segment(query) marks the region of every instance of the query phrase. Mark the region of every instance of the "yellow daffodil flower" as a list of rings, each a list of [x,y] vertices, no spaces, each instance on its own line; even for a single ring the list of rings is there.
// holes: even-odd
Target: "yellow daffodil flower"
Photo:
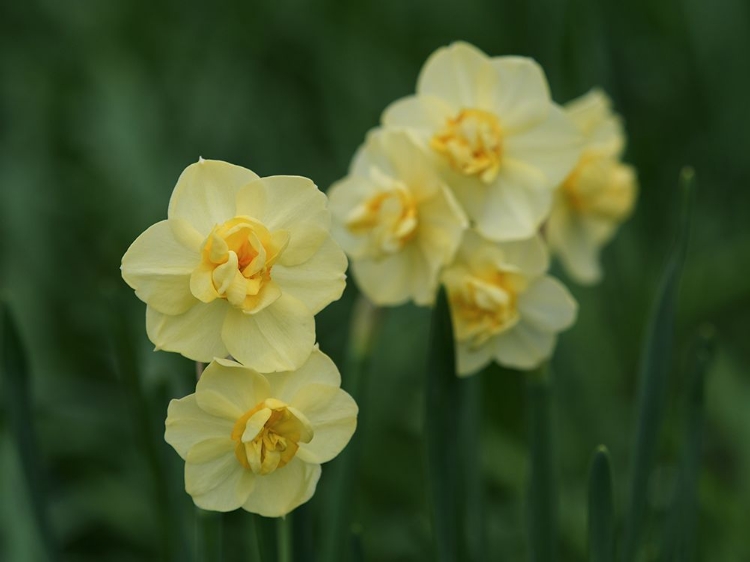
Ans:
[[[521,369],[533,369],[551,355],[556,341],[557,333],[571,326],[576,316],[577,304],[568,291],[560,282],[545,274],[549,262],[546,248],[539,236],[527,240],[498,243],[489,241],[472,231],[467,231],[454,263],[442,275],[449,298],[457,347],[457,372],[461,376],[474,374],[493,360],[504,366]]]
[[[542,69],[533,60],[520,57],[489,57],[471,45],[459,42],[437,50],[426,62],[418,79],[416,95],[396,101],[385,110],[382,121],[385,126],[407,127],[417,132],[425,144],[436,155],[448,184],[481,234],[496,241],[523,239],[533,236],[550,211],[554,190],[573,168],[580,155],[581,138],[575,127],[561,109],[551,101],[548,85]]]
[[[185,461],[185,487],[197,506],[204,509],[224,512],[241,508],[268,517],[283,516],[312,497],[321,473],[321,465],[339,454],[355,432],[358,409],[353,399],[340,388],[340,375],[334,363],[316,347],[298,370],[264,376],[231,360],[215,359],[205,370],[198,381],[195,393],[170,403],[166,423],[165,439]]]
[[[122,276],[147,305],[147,333],[157,349],[178,352],[193,360],[207,362],[216,357],[232,356],[247,366],[262,372],[289,370],[299,367],[309,356],[315,341],[314,314],[341,296],[345,283],[346,256],[329,235],[330,219],[325,196],[309,179],[289,176],[259,177],[249,170],[223,162],[202,159],[182,172],[171,198],[167,219],[150,227],[135,240],[122,259]]]
[[[411,300],[420,305],[430,304],[435,298],[440,270],[452,260],[467,224],[464,213],[436,171],[433,158],[407,130],[377,130],[372,132],[355,156],[348,176],[331,187],[329,194],[334,236],[351,258],[353,274],[362,292],[376,305],[395,305]]]
[[[625,137],[621,120],[612,110],[609,98],[599,90],[592,91],[566,105],[566,111],[585,137],[585,146],[577,166],[561,184],[557,191],[552,211],[545,229],[546,236],[551,252],[559,257],[569,275],[577,282],[588,284],[598,282],[602,276],[599,260],[600,249],[612,238],[618,227],[632,213],[637,189],[636,173],[632,167],[620,161],[625,146]]]

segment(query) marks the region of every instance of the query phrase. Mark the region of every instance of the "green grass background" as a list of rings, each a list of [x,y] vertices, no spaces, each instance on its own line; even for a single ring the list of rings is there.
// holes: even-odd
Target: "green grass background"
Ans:
[[[191,362],[173,354],[153,353],[145,333],[144,306],[119,277],[119,259],[138,234],[165,216],[169,195],[181,170],[200,156],[234,162],[263,175],[298,174],[310,177],[323,189],[345,174],[351,155],[388,103],[413,91],[420,65],[433,50],[456,39],[467,40],[492,55],[515,54],[535,57],[546,70],[555,100],[563,103],[597,85],[607,90],[625,119],[629,140],[626,159],[637,167],[641,186],[636,213],[604,253],[606,279],[595,288],[570,287],[581,304],[578,324],[561,337],[555,359],[554,431],[562,561],[585,558],[586,478],[591,452],[601,442],[611,449],[618,511],[624,508],[634,424],[635,373],[648,313],[676,220],[678,171],[684,163],[696,167],[699,191],[678,319],[677,349],[664,431],[651,480],[644,560],[654,559],[661,525],[671,501],[682,442],[686,348],[698,326],[709,321],[719,330],[718,356],[707,380],[707,414],[700,486],[699,561],[750,560],[750,470],[750,227],[750,4],[741,0],[630,1],[562,0],[433,2],[396,0],[235,2],[33,0],[0,4],[0,291],[17,316],[30,360],[34,416],[52,525],[66,560],[188,560],[194,530],[190,500],[182,488],[181,462],[161,438],[168,399],[189,393],[195,376]],[[360,482],[352,493],[366,560],[427,560],[430,546],[422,434],[423,386],[429,311],[408,306],[386,311],[362,405]],[[487,485],[487,522],[491,553],[499,559],[518,560],[525,556],[526,409],[522,375],[494,368],[483,374],[484,418],[481,453]],[[4,416],[0,416],[0,560],[36,560],[41,554],[14,443]],[[341,364],[355,288],[351,283],[342,299],[317,316],[321,348]],[[127,375],[136,368],[151,412],[150,427],[156,459],[148,456]],[[315,516],[328,491],[325,466],[319,490],[308,510],[314,535],[325,522]],[[165,501],[180,502],[185,516],[168,518],[172,529],[165,547],[162,522]],[[226,515],[226,545],[242,534],[244,519]],[[159,469],[168,486],[155,484]],[[226,559],[248,559],[235,550]]]

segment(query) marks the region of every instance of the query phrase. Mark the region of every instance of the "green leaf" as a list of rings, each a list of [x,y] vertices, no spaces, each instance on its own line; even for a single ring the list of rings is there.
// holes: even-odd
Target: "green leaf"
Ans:
[[[222,560],[223,524],[223,514],[204,510],[196,507],[196,552],[197,554],[196,559],[200,562],[212,562]]]
[[[529,545],[530,559],[535,562],[552,562],[556,559],[557,525],[556,517],[557,503],[552,446],[550,409],[551,395],[549,369],[545,364],[536,371],[526,374],[529,415],[530,462],[531,475],[528,482],[529,528]]]
[[[456,364],[452,322],[445,288],[440,288],[432,318],[428,350],[426,390],[425,435],[427,458],[427,478],[436,550],[436,559],[440,562],[452,562],[458,559],[458,539],[457,532],[459,528],[458,513],[458,426],[456,422],[456,399],[459,389],[459,380],[456,375]]]
[[[459,546],[462,552],[461,560],[474,561],[486,560],[485,547],[484,518],[485,514],[484,503],[485,492],[483,485],[480,454],[482,449],[480,439],[482,420],[481,411],[482,379],[482,373],[458,380],[457,412],[458,416],[458,449],[460,462],[459,466],[458,497],[459,510],[462,515],[462,534],[459,538]]]
[[[665,269],[652,313],[644,344],[639,372],[638,417],[635,441],[635,451],[629,493],[629,504],[624,524],[622,562],[633,562],[639,549],[642,523],[646,512],[647,484],[655,456],[659,433],[662,423],[667,387],[667,377],[670,370],[678,289],[686,255],[694,196],[694,171],[686,167],[682,172],[680,181],[682,188],[682,214],[676,239]]]
[[[697,492],[701,463],[701,451],[703,430],[705,377],[715,355],[715,329],[711,326],[703,326],[696,337],[696,341],[691,350],[688,378],[688,393],[686,403],[686,412],[684,445],[676,496],[670,511],[665,536],[664,561],[676,560],[688,562],[696,558],[696,547],[698,503]]]
[[[3,385],[3,395],[11,432],[17,447],[39,537],[43,544],[43,548],[48,560],[53,561],[58,559],[58,549],[49,520],[46,502],[45,485],[34,424],[29,387],[29,377],[26,357],[16,324],[6,303],[0,302],[2,323],[2,351],[1,362]]]
[[[601,446],[595,451],[591,464],[589,479],[588,515],[589,553],[589,562],[613,562],[615,554],[614,545],[614,516],[612,492],[612,482],[609,455],[607,447]]]

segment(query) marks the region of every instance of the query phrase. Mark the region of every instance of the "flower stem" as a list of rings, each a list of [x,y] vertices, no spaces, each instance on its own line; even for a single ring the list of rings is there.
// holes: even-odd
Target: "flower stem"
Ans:
[[[222,558],[222,528],[223,518],[221,513],[217,513],[205,511],[196,507],[196,559],[200,562],[207,562],[220,561]]]
[[[292,514],[289,514],[283,517],[277,518],[276,522],[277,528],[277,544],[278,562],[292,562],[293,558],[292,535]]]

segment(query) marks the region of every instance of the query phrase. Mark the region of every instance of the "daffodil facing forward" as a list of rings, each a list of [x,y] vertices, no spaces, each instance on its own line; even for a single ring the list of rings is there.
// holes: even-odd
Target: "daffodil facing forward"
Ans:
[[[585,147],[577,166],[562,183],[558,189],[552,211],[545,230],[548,243],[553,254],[557,255],[571,277],[578,282],[587,284],[597,282],[602,275],[599,259],[600,250],[613,236],[619,226],[631,213],[634,205],[637,188],[636,174],[632,167],[620,161],[625,143],[625,137],[620,117],[613,112],[609,98],[599,90],[592,91],[566,105],[566,111],[585,138]]]
[[[435,169],[434,159],[408,131],[376,130],[369,134],[365,143],[354,157],[349,175],[329,189],[334,236],[351,258],[353,273],[361,290],[374,303],[380,305],[395,305],[411,300],[422,306],[434,301],[440,270],[452,260],[467,224],[463,211]]]
[[[259,177],[249,170],[223,162],[202,160],[187,168],[180,177],[171,197],[167,219],[152,226],[137,238],[122,259],[122,276],[140,299],[147,303],[147,333],[157,349],[178,352],[196,361],[209,362],[215,357],[232,356],[247,366],[262,372],[290,370],[298,367],[308,358],[315,341],[314,314],[341,296],[345,283],[346,256],[330,236],[330,218],[325,196],[309,179],[289,176]]]
[[[419,76],[416,95],[395,102],[385,110],[382,121],[386,127],[406,127],[418,133],[426,147],[437,156],[443,175],[479,231],[486,237],[497,241],[523,239],[534,235],[550,210],[554,190],[573,168],[580,155],[580,135],[573,124],[560,108],[551,101],[546,79],[540,67],[530,59],[519,57],[489,57],[474,47],[465,43],[455,43],[435,52],[426,62]]]
[[[527,240],[496,243],[484,239],[473,231],[467,231],[455,261],[442,275],[448,293],[457,345],[457,371],[462,376],[474,374],[493,360],[504,366],[521,369],[533,369],[552,354],[558,333],[573,324],[577,310],[577,304],[562,283],[545,274],[548,267],[548,255],[544,244],[538,236]]]
[[[283,516],[312,497],[321,473],[321,465],[335,457],[347,444],[356,428],[357,407],[353,399],[340,388],[340,375],[334,363],[316,347],[298,370],[264,376],[231,360],[217,359],[207,367],[198,381],[195,393],[170,403],[166,423],[165,439],[185,461],[185,487],[197,506],[204,509],[225,512],[240,508],[268,517]]]

